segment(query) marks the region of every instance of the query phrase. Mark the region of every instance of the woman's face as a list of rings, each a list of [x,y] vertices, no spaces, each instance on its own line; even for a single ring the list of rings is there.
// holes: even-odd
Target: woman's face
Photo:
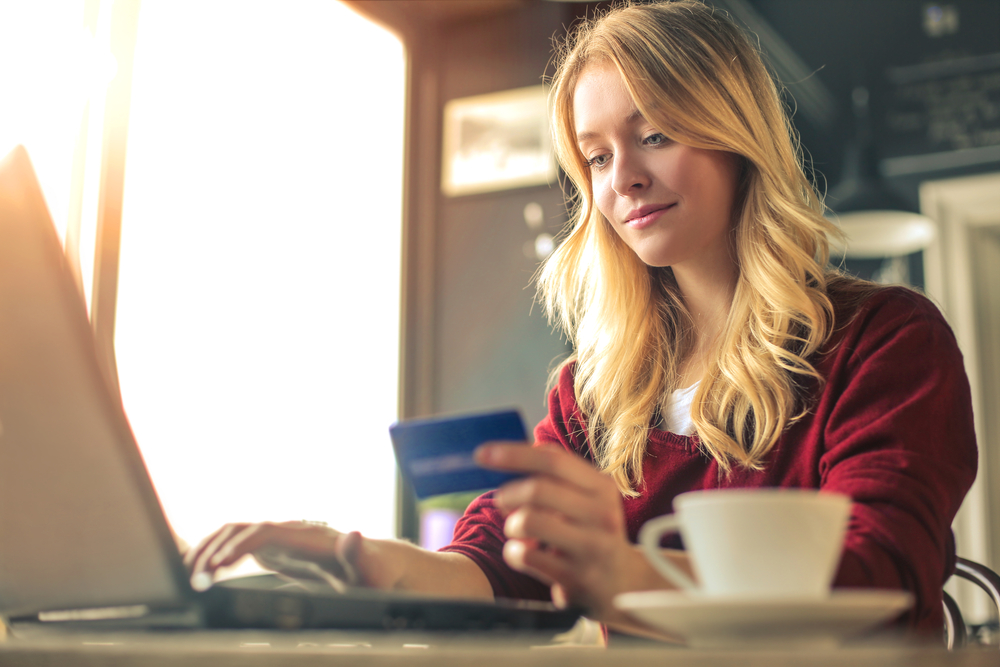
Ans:
[[[573,105],[579,148],[589,163],[596,206],[623,240],[647,265],[659,267],[714,269],[730,268],[734,262],[729,243],[739,171],[738,157],[731,153],[696,148],[672,141],[662,134],[637,110],[617,70],[612,65],[591,65],[582,72],[575,88]]]

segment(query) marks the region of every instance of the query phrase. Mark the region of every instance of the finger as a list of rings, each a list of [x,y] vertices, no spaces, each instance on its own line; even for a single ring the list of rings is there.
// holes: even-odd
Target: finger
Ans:
[[[564,587],[560,583],[556,583],[551,586],[551,595],[553,603],[558,609],[566,609],[569,605],[569,597]]]
[[[494,494],[494,503],[506,516],[523,506],[557,513],[580,525],[595,526],[617,531],[621,524],[621,515],[617,502],[608,502],[609,494],[616,495],[617,491],[610,479],[606,480],[606,491],[599,493],[582,491],[576,486],[545,476],[534,476],[529,478],[516,480],[506,484]]]
[[[244,556],[255,552],[266,546],[273,546],[281,549],[294,556],[301,556],[311,560],[320,557],[329,557],[334,556],[335,543],[339,533],[327,527],[300,522],[277,523],[265,522],[249,526],[229,539],[225,544],[219,547],[210,561],[210,565],[215,568],[231,565]]]
[[[522,508],[512,513],[504,522],[504,534],[509,538],[521,540],[533,540],[546,545],[558,552],[575,561],[585,561],[591,558],[597,549],[594,538],[595,532],[592,528],[580,527],[556,513],[544,510]]]
[[[227,534],[232,531],[234,526],[245,526],[248,524],[226,524],[221,527],[199,542],[198,546],[193,549],[189,549],[184,555],[184,564],[190,571],[194,565],[213,544],[218,540],[220,535]]]
[[[250,524],[231,532],[226,540],[216,545],[204,564],[205,570],[213,572],[219,568],[231,565],[245,556],[250,554],[254,546],[262,543],[265,538],[262,534],[265,530],[263,524]]]
[[[517,444],[501,442],[483,444],[474,452],[476,462],[485,467],[530,474],[542,474],[557,478],[586,490],[597,490],[601,485],[602,474],[584,459],[555,445],[545,444],[528,447]]]
[[[227,524],[203,542],[203,547],[199,548],[198,552],[190,568],[192,575],[197,575],[206,572],[210,574],[216,570],[210,564],[215,555],[232,537],[247,528],[247,524]]]
[[[553,602],[557,607],[564,608],[571,602],[590,608],[592,602],[577,582],[578,575],[575,564],[557,551],[550,548],[533,547],[530,540],[508,540],[505,544],[503,551],[504,560],[511,568],[529,575],[550,586]]]
[[[504,544],[502,554],[505,562],[513,569],[533,577],[545,584],[550,586],[556,581],[547,571],[561,571],[561,568],[553,567],[554,563],[549,563],[547,559],[536,559],[534,553],[542,550],[536,541],[530,540],[509,539]],[[536,563],[540,568],[533,567]]]

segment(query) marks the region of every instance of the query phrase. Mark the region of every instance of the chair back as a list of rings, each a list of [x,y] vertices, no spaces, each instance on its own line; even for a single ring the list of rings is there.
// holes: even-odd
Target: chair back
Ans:
[[[977,585],[991,598],[1000,618],[1000,576],[984,565],[964,558],[958,557],[956,564],[956,568],[953,576],[968,580]],[[964,647],[968,641],[968,632],[964,619],[956,602],[947,592],[943,592],[943,600],[945,620],[945,641],[947,648],[951,650]]]

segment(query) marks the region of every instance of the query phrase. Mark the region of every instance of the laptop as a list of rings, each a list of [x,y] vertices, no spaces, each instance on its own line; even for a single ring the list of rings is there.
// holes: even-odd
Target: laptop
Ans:
[[[172,627],[490,630],[560,631],[572,627],[580,612],[558,609],[547,603],[505,600],[490,603],[352,589],[342,594],[327,586],[288,585],[264,576],[231,581],[196,592],[192,587],[118,397],[102,375],[85,306],[69,268],[25,148],[18,147],[0,162],[0,615],[13,623],[83,624],[92,627]]]

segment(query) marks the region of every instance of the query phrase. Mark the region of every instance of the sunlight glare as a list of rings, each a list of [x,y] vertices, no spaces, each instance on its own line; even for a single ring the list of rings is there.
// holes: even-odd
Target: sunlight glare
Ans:
[[[396,418],[397,390],[404,86],[404,51],[398,39],[337,2],[315,0],[283,4],[146,0],[142,6],[136,50],[125,192],[116,346],[123,397],[135,433],[171,523],[182,538],[194,544],[226,521],[310,520],[376,537],[393,536],[395,467],[386,427]]]
[[[84,0],[48,0],[44,2],[0,2],[0,101],[0,156],[6,155],[17,144],[23,144],[28,151],[43,189],[49,209],[60,236],[64,235],[68,216],[73,154],[85,106],[90,99],[103,104],[103,95],[114,73],[116,65],[107,45],[106,34],[103,43],[83,26]]]

